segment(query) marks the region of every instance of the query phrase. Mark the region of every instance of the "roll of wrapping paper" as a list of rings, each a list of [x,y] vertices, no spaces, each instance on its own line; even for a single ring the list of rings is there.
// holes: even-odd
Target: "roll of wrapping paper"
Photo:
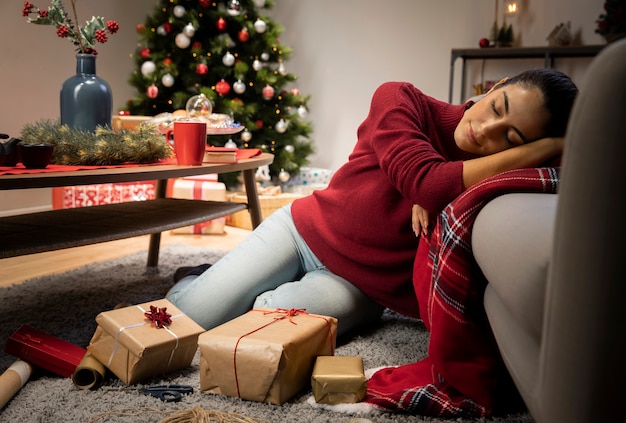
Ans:
[[[104,365],[89,353],[87,353],[83,358],[72,375],[72,380],[75,386],[82,390],[91,389],[96,389],[102,385],[106,374],[106,369]]]
[[[0,409],[6,405],[29,379],[33,370],[29,364],[21,360],[16,360],[0,377]]]

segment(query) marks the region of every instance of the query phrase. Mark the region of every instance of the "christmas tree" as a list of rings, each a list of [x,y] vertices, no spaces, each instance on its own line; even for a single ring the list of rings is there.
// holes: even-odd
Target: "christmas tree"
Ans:
[[[313,152],[311,123],[306,120],[309,96],[302,96],[293,84],[297,77],[286,70],[286,63],[292,51],[280,43],[279,36],[284,32],[284,28],[262,13],[274,6],[274,0],[161,0],[143,24],[138,25],[139,43],[134,58],[136,68],[128,82],[137,89],[137,95],[128,101],[126,113],[151,116],[185,110],[190,99],[203,94],[211,101],[213,113],[228,115],[245,129],[236,135],[209,136],[209,144],[219,146],[237,146],[241,148],[259,148],[276,156],[269,172],[274,180],[285,182],[307,163],[307,156]]]

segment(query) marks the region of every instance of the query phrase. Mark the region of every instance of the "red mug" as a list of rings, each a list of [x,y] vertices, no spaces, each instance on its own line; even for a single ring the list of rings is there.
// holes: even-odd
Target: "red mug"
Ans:
[[[173,150],[176,156],[178,165],[201,165],[203,161],[206,145],[206,123],[194,121],[175,121],[173,124],[173,129],[168,130],[165,135],[168,143]],[[170,135],[173,134],[173,141]]]

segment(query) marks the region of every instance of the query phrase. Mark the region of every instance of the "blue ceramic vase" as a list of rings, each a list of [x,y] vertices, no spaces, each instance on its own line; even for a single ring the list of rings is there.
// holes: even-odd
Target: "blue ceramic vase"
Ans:
[[[96,75],[96,56],[91,54],[76,54],[76,74],[65,81],[62,86],[60,95],[61,123],[75,129],[92,132],[99,126],[111,127],[112,107],[112,92],[108,83]]]

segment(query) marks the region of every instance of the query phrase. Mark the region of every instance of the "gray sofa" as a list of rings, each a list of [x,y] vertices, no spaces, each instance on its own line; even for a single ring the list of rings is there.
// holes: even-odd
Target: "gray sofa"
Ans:
[[[472,235],[472,246],[476,260],[489,282],[484,299],[486,312],[504,361],[533,418],[539,423],[613,422],[626,421],[626,309],[626,198],[626,39],[606,47],[591,63],[575,105],[568,129],[558,194],[507,194],[490,201],[477,216]]]

